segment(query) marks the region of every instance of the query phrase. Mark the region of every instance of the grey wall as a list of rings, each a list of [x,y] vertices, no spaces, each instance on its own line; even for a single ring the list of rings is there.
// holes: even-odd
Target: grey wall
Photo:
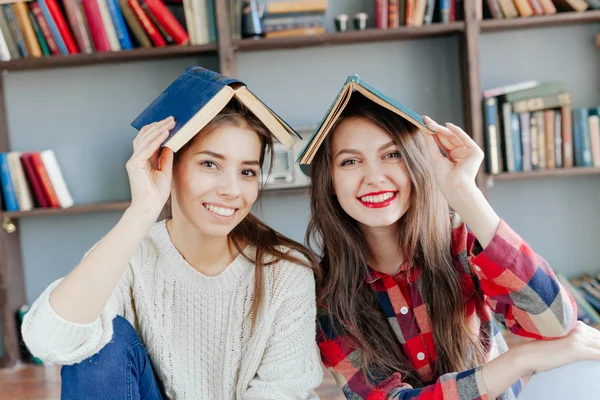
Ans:
[[[8,74],[5,78],[11,147],[20,151],[54,148],[76,203],[127,199],[129,191],[124,165],[129,155],[135,131],[128,125],[133,118],[188,65],[197,64],[216,69],[215,58],[187,59]],[[355,73],[417,111],[439,120],[463,124],[458,37],[269,52],[237,54],[238,72],[243,81],[293,125],[310,125],[319,121],[347,75]],[[594,242],[598,232],[593,216],[597,214],[598,180],[586,178],[499,184],[490,191],[492,204],[533,246],[557,267],[594,270],[599,252]],[[556,30],[487,35],[482,44],[483,87],[534,77],[566,80],[581,101],[600,105],[597,74],[600,53],[590,43],[593,27],[575,27]],[[118,213],[23,219],[20,223],[28,302],[32,302],[51,281],[68,273],[89,247],[111,228],[118,219]],[[254,211],[276,229],[301,242],[310,215],[307,191],[266,193]],[[539,53],[537,60],[523,61],[525,52]],[[352,11],[361,11],[361,2],[351,2]],[[513,56],[520,64],[512,65]],[[331,14],[337,13],[332,4]],[[558,49],[567,53],[559,56]]]

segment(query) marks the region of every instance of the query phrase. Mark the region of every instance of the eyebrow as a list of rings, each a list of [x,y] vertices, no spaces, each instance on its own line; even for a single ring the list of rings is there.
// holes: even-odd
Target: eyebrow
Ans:
[[[224,160],[227,158],[223,155],[209,150],[202,150],[204,151],[197,152],[196,155],[204,154],[218,159],[220,160]],[[246,160],[241,162],[243,163],[241,164],[247,165],[260,166],[260,162],[257,160]]]
[[[335,156],[334,158],[336,158],[342,154],[352,154],[359,155],[362,153],[358,150],[352,149],[341,149]],[[378,151],[381,151],[393,145],[396,145],[396,141],[392,140],[387,143],[379,147]]]

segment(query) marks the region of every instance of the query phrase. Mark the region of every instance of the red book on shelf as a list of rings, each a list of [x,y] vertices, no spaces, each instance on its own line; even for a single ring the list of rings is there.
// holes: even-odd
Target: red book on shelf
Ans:
[[[138,0],[127,0],[131,8],[138,19],[141,23],[155,47],[162,47],[166,46],[166,41],[146,14],[142,8]]]
[[[111,51],[110,44],[108,38],[102,19],[99,7],[97,0],[82,0],[83,9],[86,16],[96,51],[102,52],[105,51]]]
[[[61,52],[51,31],[47,21],[43,14],[40,6],[37,1],[32,1],[29,5],[36,19],[44,37],[48,45],[50,51],[52,55],[60,55]]]
[[[41,153],[35,152],[37,153],[32,153],[31,158],[35,171],[39,178],[42,187],[46,196],[49,201],[50,207],[55,208],[61,208],[60,202],[57,195],[53,185],[52,184],[41,157]]]
[[[149,11],[153,14],[156,19],[164,28],[177,44],[181,45],[189,43],[189,36],[183,27],[161,0],[145,0],[145,2],[148,7]]]
[[[376,28],[383,29],[388,29],[388,0],[375,0],[375,24]]]
[[[39,207],[46,208],[50,206],[50,204],[42,186],[41,182],[37,174],[33,164],[32,157],[32,153],[23,153],[21,156],[21,161],[25,171],[26,176],[32,190],[35,200],[37,206]]]
[[[55,23],[60,34],[64,41],[69,54],[78,54],[78,49],[76,44],[58,4],[56,0],[45,0],[51,15]]]

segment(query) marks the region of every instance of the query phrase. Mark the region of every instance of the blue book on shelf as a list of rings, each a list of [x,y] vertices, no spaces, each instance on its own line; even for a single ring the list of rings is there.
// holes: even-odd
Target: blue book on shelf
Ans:
[[[45,0],[37,0],[43,15],[47,22],[52,34],[62,54],[65,55],[69,54],[64,41],[50,12]]]
[[[131,39],[127,30],[122,12],[117,0],[106,0],[107,5],[119,42],[120,46],[122,50],[128,50],[133,48],[132,44]]]
[[[8,157],[8,152],[2,152],[0,155],[0,178],[2,186],[2,193],[4,198],[5,206],[7,211],[19,211],[19,208],[14,186],[12,180],[7,155]]]
[[[520,120],[519,115],[511,112],[511,119],[510,117],[513,150],[514,164],[515,168],[515,172],[522,172],[523,168],[522,146],[521,137]]]
[[[434,133],[424,124],[422,116],[418,114],[404,105],[380,91],[363,80],[360,79],[358,75],[351,75],[347,79],[342,88],[329,108],[318,127],[299,156],[297,161],[301,164],[309,164],[313,161],[314,156],[332,127],[351,100],[351,96],[356,93],[367,99],[397,114],[413,124],[422,131],[430,134]]]
[[[248,89],[244,83],[238,80],[201,67],[189,67],[130,124],[139,131],[145,125],[173,116],[176,124],[163,144],[176,152],[205,126],[233,99],[238,101],[258,118],[276,138],[281,143],[288,148],[292,147],[295,143],[295,137],[302,138],[290,126]]]
[[[590,135],[588,118],[589,116],[589,112],[587,108],[580,107],[580,108],[573,108],[573,138],[574,146],[575,166],[588,167],[592,166],[592,159]]]

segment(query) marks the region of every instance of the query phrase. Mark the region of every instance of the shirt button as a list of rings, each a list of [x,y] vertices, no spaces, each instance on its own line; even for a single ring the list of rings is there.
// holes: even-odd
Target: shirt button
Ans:
[[[476,265],[475,268],[476,270],[480,272],[481,270],[481,268],[480,267]]]
[[[408,308],[405,306],[403,306],[400,310],[401,314],[406,315],[408,312]]]
[[[424,360],[425,358],[425,356],[423,352],[419,352],[417,355],[417,359],[420,361]]]

